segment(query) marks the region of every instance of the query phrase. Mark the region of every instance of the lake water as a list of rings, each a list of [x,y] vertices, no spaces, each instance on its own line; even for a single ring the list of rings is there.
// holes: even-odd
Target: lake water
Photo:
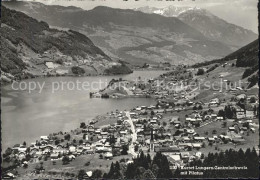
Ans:
[[[2,88],[2,96],[1,107],[2,111],[1,115],[2,125],[2,148],[5,149],[23,141],[30,143],[36,140],[42,135],[49,135],[50,133],[62,131],[69,131],[80,126],[80,122],[87,122],[97,115],[116,110],[116,109],[123,110],[142,105],[149,105],[155,103],[154,99],[144,98],[105,99],[89,98],[89,92],[96,91],[97,87],[105,88],[107,82],[109,82],[112,78],[117,79],[120,77],[123,79],[132,80],[139,77],[144,78],[153,78],[165,72],[163,71],[134,71],[134,73],[127,75],[108,76],[86,77],[60,77],[42,78],[26,80],[27,86],[30,82],[34,82],[42,84],[45,83],[41,93],[39,93],[40,87],[29,93],[28,88],[25,90],[13,90],[11,85],[8,85]],[[53,89],[55,83],[60,82],[75,83],[76,81],[96,84],[89,89],[85,90],[81,88],[76,90],[71,90],[71,86],[64,86],[61,90],[61,83],[59,90],[55,91]],[[14,88],[18,88],[17,84]],[[55,87],[57,89],[57,83]]]

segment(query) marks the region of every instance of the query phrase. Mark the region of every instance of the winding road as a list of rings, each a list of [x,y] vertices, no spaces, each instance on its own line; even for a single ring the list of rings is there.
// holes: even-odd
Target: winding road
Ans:
[[[132,138],[131,143],[129,147],[129,148],[128,152],[131,153],[135,158],[138,154],[135,152],[134,147],[134,142],[136,142],[137,138],[137,134],[135,128],[135,127],[132,120],[130,116],[130,112],[128,111],[124,112],[126,113],[126,117],[128,118],[127,122],[128,121],[131,127],[132,134],[131,135]]]

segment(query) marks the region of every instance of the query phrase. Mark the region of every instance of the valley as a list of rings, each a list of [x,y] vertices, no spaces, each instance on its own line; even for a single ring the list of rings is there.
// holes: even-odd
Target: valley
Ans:
[[[195,63],[218,59],[227,55],[236,49],[254,40],[258,37],[251,32],[246,35],[241,36],[239,33],[235,38],[242,37],[246,40],[242,44],[235,47],[227,43],[220,39],[213,39],[207,36],[201,31],[197,29],[193,25],[188,23],[188,25],[184,23],[176,17],[166,17],[155,14],[147,14],[137,11],[131,10],[115,9],[107,7],[97,7],[91,10],[84,10],[74,7],[51,6],[45,9],[46,5],[40,3],[26,2],[15,3],[7,2],[3,4],[9,8],[18,10],[23,12],[34,18],[47,22],[50,26],[57,27],[64,29],[70,29],[78,31],[87,36],[99,47],[111,57],[118,58],[127,63],[137,66],[141,66],[145,63],[153,64],[157,64],[161,62],[168,62],[175,65],[182,64],[190,65]],[[218,24],[218,22],[213,22],[209,20],[211,24]],[[229,36],[227,33],[225,36]]]

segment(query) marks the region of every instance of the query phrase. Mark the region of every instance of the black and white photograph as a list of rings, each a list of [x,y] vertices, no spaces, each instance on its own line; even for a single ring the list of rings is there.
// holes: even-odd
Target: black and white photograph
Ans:
[[[33,180],[38,179],[57,179],[66,180],[101,179],[105,180],[132,179],[259,179],[259,171],[259,30],[258,20],[260,3],[256,0],[2,0],[1,5],[0,51],[1,61],[1,179]]]

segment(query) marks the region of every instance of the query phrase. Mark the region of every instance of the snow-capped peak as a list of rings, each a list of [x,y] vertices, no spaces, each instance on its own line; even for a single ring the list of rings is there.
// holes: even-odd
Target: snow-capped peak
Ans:
[[[171,5],[163,8],[159,8],[147,6],[142,7],[138,8],[136,8],[133,10],[140,11],[146,13],[152,13],[162,15],[168,17],[176,17],[183,13],[185,13],[187,11],[197,10],[201,10],[201,8],[197,7],[180,7]]]

